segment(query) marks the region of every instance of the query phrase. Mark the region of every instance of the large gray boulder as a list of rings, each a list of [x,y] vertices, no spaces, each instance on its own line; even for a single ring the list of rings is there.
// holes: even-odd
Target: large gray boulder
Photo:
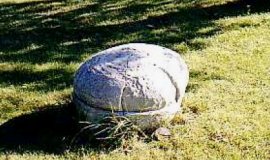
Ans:
[[[84,62],[76,73],[74,83],[74,90],[73,99],[77,108],[81,114],[85,115],[86,119],[90,121],[96,122],[106,115],[114,113],[114,114],[132,117],[136,123],[143,128],[150,127],[163,120],[170,120],[180,109],[181,102],[188,82],[188,71],[187,66],[179,54],[169,49],[155,45],[140,43],[132,43],[114,47],[98,53],[93,56],[88,60]]]

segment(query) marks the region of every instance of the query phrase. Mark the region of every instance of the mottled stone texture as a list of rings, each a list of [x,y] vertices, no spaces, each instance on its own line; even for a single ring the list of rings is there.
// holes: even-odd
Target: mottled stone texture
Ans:
[[[155,45],[139,43],[133,43],[114,47],[98,53],[81,65],[75,76],[74,85],[74,101],[78,109],[84,113],[88,120],[95,120],[105,115],[113,112],[117,114],[131,116],[148,118],[149,123],[152,121],[153,117],[159,116],[159,119],[164,119],[164,117],[172,117],[176,112],[180,110],[180,106],[188,81],[188,70],[186,64],[181,58],[179,54],[169,49]],[[139,122],[144,120],[136,118]]]

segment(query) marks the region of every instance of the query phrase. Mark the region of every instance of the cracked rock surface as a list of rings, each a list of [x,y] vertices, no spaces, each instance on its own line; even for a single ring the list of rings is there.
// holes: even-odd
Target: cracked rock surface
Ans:
[[[74,100],[77,107],[81,107],[88,115],[93,117],[102,115],[113,111],[116,113],[123,115],[157,115],[165,114],[172,115],[180,110],[180,106],[188,81],[188,70],[186,65],[178,53],[166,48],[155,45],[140,43],[132,43],[114,47],[95,54],[92,58],[83,63],[76,73],[74,83]]]

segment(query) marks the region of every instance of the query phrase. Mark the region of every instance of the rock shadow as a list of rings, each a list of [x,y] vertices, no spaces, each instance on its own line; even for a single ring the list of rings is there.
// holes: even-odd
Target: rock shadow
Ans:
[[[101,145],[94,141],[87,141],[83,142],[80,138],[81,141],[75,144],[70,144],[75,135],[79,132],[82,127],[79,124],[76,117],[76,111],[73,103],[69,103],[64,105],[56,106],[51,106],[43,107],[44,109],[27,114],[22,115],[9,120],[1,125],[0,126],[0,152],[14,151],[17,153],[23,153],[26,151],[41,151],[46,153],[50,153],[59,154],[63,153],[67,150],[73,150],[82,146],[86,146],[90,147],[95,150]]]

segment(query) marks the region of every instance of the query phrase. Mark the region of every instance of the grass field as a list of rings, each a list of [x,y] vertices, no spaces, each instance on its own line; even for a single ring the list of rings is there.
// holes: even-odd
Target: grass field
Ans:
[[[25,0],[0,0],[0,159],[151,159],[270,159],[270,4],[268,0],[261,0],[256,2],[249,0],[147,0],[142,1],[122,0],[86,0],[78,2],[54,0],[35,1]],[[171,124],[166,124],[173,134],[170,140],[145,142],[131,138],[126,144],[113,149],[92,146],[87,148],[80,147],[70,150],[66,149],[67,142],[77,130],[76,123],[73,118],[74,112],[71,101],[72,84],[74,73],[81,63],[94,53],[113,46],[131,42],[141,42],[157,44],[164,46],[179,52],[188,64],[190,72],[190,80],[182,106],[184,110],[176,116]]]

